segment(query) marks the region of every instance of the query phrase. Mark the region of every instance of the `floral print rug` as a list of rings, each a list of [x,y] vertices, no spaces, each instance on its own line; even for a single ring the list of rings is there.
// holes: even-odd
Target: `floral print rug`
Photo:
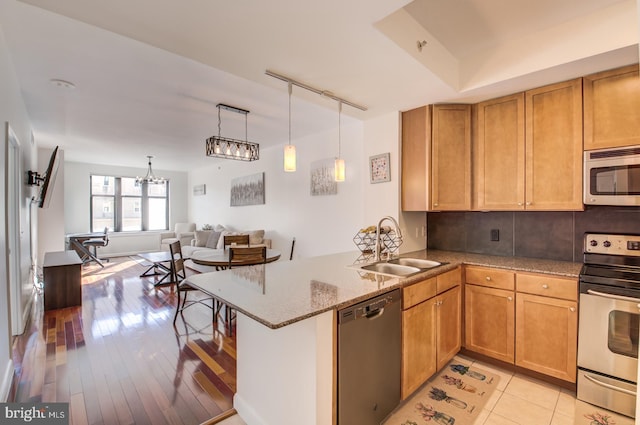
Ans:
[[[419,389],[386,419],[382,424],[387,425],[472,425],[499,382],[499,376],[475,367],[466,365],[455,358]]]
[[[576,399],[575,418],[574,425],[634,425],[634,419],[614,413],[599,407],[577,400]]]

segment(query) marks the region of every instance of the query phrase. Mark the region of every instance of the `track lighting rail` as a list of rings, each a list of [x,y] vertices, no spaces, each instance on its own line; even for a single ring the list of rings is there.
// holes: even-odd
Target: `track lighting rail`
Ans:
[[[329,98],[341,103],[363,111],[367,111],[367,107],[359,105],[334,95],[331,91],[317,89],[309,85],[277,73],[266,69],[265,74],[274,78],[281,80],[317,94],[321,96]]]

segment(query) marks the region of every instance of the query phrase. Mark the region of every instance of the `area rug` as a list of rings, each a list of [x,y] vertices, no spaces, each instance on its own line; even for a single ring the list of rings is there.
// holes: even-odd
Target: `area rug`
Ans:
[[[602,408],[577,400],[576,399],[575,412],[575,416],[574,425],[634,425],[634,419],[614,413]]]
[[[469,367],[454,359],[403,403],[382,423],[386,425],[421,425],[425,424],[434,425],[472,425],[498,384],[499,376],[473,366]]]

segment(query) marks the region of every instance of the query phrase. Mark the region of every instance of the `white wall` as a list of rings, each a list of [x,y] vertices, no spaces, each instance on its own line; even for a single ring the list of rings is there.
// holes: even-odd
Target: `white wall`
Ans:
[[[400,248],[400,252],[409,252],[426,248],[426,213],[401,212],[401,181],[401,115],[398,111],[386,115],[369,120],[364,123],[364,152],[363,159],[366,172],[364,176],[364,217],[367,225],[375,225],[383,216],[391,216],[399,221],[403,237],[403,243]],[[391,168],[391,182],[370,184],[369,169],[369,156],[390,152]]]
[[[189,186],[206,184],[206,195],[189,197],[191,218],[200,229],[203,224],[220,224],[240,230],[264,229],[267,237],[273,239],[273,248],[282,251],[282,258],[289,259],[292,238],[296,239],[294,257],[305,257],[357,249],[351,239],[365,223],[363,217],[364,205],[363,180],[369,178],[363,165],[363,123],[353,121],[345,126],[343,119],[341,134],[342,155],[346,163],[346,181],[338,183],[338,195],[310,196],[310,165],[313,161],[336,157],[338,148],[337,130],[292,141],[297,151],[297,172],[286,174],[283,170],[283,146],[262,150],[258,161],[248,162],[219,159],[212,159],[213,163],[210,167],[195,170],[190,173]],[[232,178],[265,172],[265,205],[230,207],[230,185]]]
[[[15,133],[20,143],[20,150],[21,168],[23,173],[30,169],[34,169],[37,152],[32,142],[30,124],[9,53],[5,41],[4,34],[0,25],[0,100],[0,121],[4,129],[4,123],[8,122]],[[0,256],[3,260],[0,269],[0,332],[0,401],[5,401],[7,397],[10,383],[13,373],[13,364],[11,358],[11,312],[8,300],[11,299],[7,269],[8,264],[6,214],[7,209],[5,185],[7,165],[5,161],[7,149],[4,133],[1,138],[0,161],[2,165],[0,176]],[[20,205],[20,220],[19,251],[20,273],[19,282],[13,282],[14,291],[24,281],[30,278],[29,273],[31,269],[31,235],[30,204],[29,200],[32,195],[32,190],[23,183],[18,189],[20,193],[19,197],[23,200]]]

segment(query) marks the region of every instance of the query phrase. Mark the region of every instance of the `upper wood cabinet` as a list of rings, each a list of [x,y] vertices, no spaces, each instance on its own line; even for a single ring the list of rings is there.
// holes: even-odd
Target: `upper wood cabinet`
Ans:
[[[431,210],[443,211],[466,210],[471,210],[471,105],[456,104],[454,105],[434,105],[432,121],[432,161]]]
[[[402,113],[402,207],[403,211],[456,210],[471,210],[471,105],[429,105]]]
[[[582,210],[582,79],[576,79],[480,103],[475,107],[474,158],[474,210]]]
[[[525,111],[524,92],[479,103],[474,108],[475,125],[474,140],[474,208],[481,210],[512,210],[524,207],[525,189]]]
[[[529,210],[582,210],[582,161],[583,155],[582,132],[582,78],[551,85],[525,92],[525,123],[526,127],[525,140],[525,207]]]
[[[640,84],[639,69],[638,64],[590,75],[583,78],[584,82],[584,150],[626,146],[640,144]]]
[[[431,139],[432,106],[425,106],[402,113],[402,184],[401,197],[402,211],[429,211],[430,201]]]

